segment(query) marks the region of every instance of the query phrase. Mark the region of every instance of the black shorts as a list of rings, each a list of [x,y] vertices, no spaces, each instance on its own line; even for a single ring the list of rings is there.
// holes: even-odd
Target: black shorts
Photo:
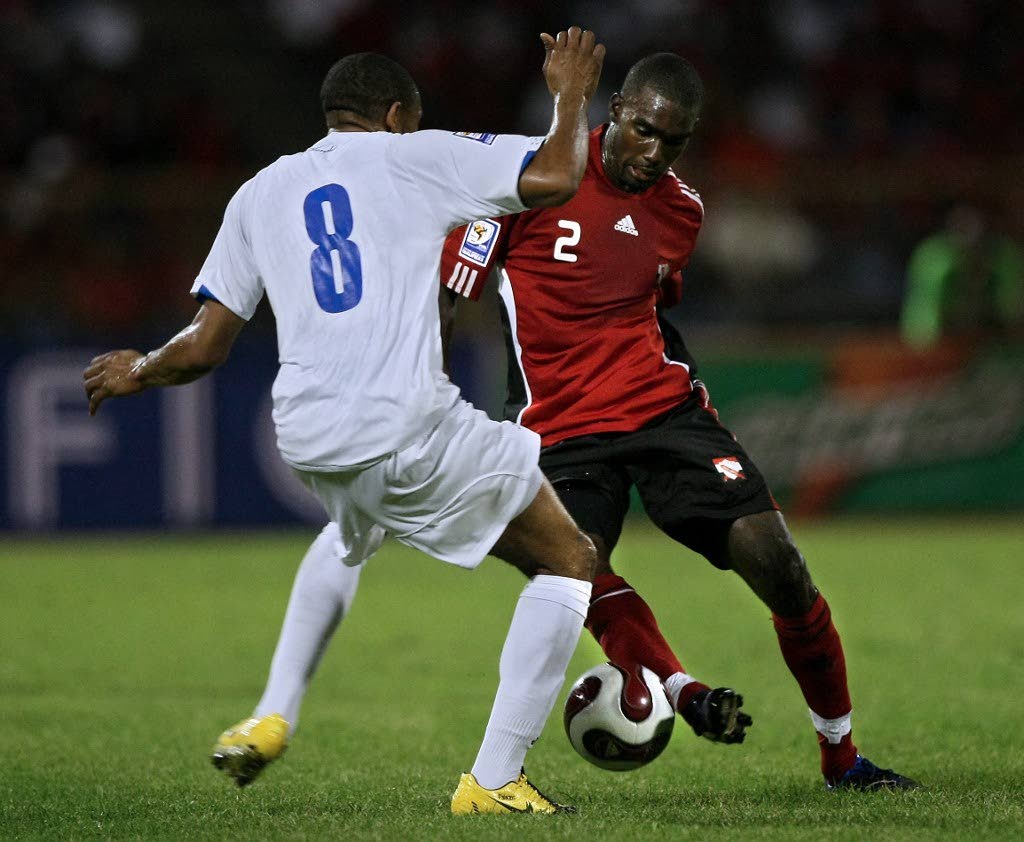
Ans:
[[[734,437],[696,398],[691,398],[634,432],[597,434],[562,441],[542,450],[539,464],[568,510],[583,531],[602,537],[610,553],[618,541],[629,505],[631,487],[635,485],[648,516],[665,534],[704,556],[716,566],[727,569],[726,537],[732,522],[741,517],[777,508],[763,477]]]

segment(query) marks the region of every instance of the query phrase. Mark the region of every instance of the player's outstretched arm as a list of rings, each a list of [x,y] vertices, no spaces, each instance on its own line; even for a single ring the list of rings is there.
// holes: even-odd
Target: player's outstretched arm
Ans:
[[[192,323],[161,347],[147,354],[128,349],[112,351],[94,358],[83,374],[90,415],[94,415],[102,402],[108,398],[132,395],[154,386],[181,385],[197,379],[225,361],[245,321],[218,302],[208,300],[203,304]]]
[[[605,45],[597,44],[594,33],[574,26],[554,37],[546,33],[540,34],[545,50],[543,70],[548,87],[555,103],[551,126],[543,145],[519,178],[519,194],[528,207],[549,207],[563,204],[574,196],[585,171],[588,153],[588,127],[587,111],[599,80],[605,52]]]

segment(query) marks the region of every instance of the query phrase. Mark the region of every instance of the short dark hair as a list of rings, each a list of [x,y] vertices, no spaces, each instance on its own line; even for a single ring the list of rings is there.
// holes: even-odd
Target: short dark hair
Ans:
[[[418,101],[419,93],[416,85],[408,71],[396,62],[382,55],[374,53],[357,53],[345,57],[335,63],[328,72],[321,86],[320,99],[324,114],[337,110],[351,111],[369,119],[378,120],[383,119],[391,105],[398,101],[404,106],[411,106]]]
[[[673,102],[689,110],[700,111],[704,97],[704,87],[699,75],[691,63],[675,53],[662,52],[650,55],[636,62],[627,73],[622,85],[621,94],[624,98],[638,93],[645,88],[652,89]]]

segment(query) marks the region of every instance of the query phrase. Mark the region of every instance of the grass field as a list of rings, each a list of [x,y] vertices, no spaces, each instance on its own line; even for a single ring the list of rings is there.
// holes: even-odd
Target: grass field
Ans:
[[[620,568],[646,596],[689,670],[710,681],[743,691],[756,724],[744,746],[717,746],[695,738],[681,723],[665,755],[645,770],[628,774],[601,772],[574,756],[555,717],[528,759],[531,776],[547,791],[582,808],[579,816],[451,817],[446,804],[460,771],[471,765],[496,685],[497,657],[520,583],[518,574],[492,559],[471,575],[396,546],[385,548],[365,572],[359,596],[314,682],[291,753],[253,786],[239,792],[208,765],[207,752],[219,730],[246,714],[259,695],[294,570],[313,533],[193,536],[68,536],[52,540],[3,539],[0,545],[0,713],[3,723],[0,768],[0,838],[323,839],[680,839],[685,834],[735,839],[1020,839],[1024,833],[1024,760],[1020,751],[1024,686],[1024,526],[1017,520],[798,523],[794,532],[829,600],[844,639],[854,695],[856,741],[868,757],[922,779],[928,790],[904,794],[828,794],[817,773],[817,749],[799,692],[782,664],[766,610],[735,580],[639,525],[628,526],[618,557]],[[588,637],[570,666],[571,678],[602,658]]]

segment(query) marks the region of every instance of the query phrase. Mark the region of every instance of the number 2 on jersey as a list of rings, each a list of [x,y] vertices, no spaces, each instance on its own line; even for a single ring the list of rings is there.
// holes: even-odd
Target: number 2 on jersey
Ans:
[[[565,251],[565,248],[575,246],[580,242],[581,232],[581,227],[578,222],[570,220],[559,220],[557,224],[559,228],[569,231],[568,235],[557,238],[555,243],[553,256],[556,260],[573,263],[578,260],[578,255]]]
[[[315,296],[320,308],[329,313],[337,313],[352,309],[360,302],[362,294],[362,272],[360,252],[356,243],[348,239],[354,226],[349,195],[341,185],[331,183],[313,190],[305,198],[303,207],[306,231],[310,239],[317,247],[310,255],[310,268]]]

